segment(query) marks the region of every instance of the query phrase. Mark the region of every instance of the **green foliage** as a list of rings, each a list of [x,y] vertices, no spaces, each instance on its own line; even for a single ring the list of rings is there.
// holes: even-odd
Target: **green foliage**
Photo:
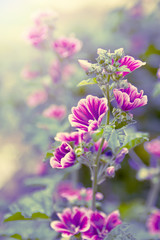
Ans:
[[[131,230],[128,224],[124,223],[120,225],[119,225],[111,231],[108,235],[104,240],[140,240],[136,238],[135,239],[135,235]]]
[[[97,82],[96,78],[90,78],[87,80],[83,80],[77,85],[80,86],[89,85],[93,84],[97,84]]]

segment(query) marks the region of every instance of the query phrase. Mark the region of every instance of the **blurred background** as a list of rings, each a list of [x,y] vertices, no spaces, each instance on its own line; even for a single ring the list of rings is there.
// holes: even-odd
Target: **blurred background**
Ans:
[[[67,116],[61,125],[57,125],[57,120],[47,121],[41,117],[41,113],[44,109],[44,105],[40,105],[33,108],[27,104],[27,98],[35,89],[41,89],[44,85],[49,87],[50,81],[49,76],[44,74],[36,79],[29,81],[24,74],[24,68],[28,65],[37,70],[37,63],[44,66],[48,69],[47,63],[53,58],[49,51],[45,56],[44,51],[39,51],[26,41],[26,33],[31,27],[33,23],[32,15],[39,10],[50,9],[58,13],[55,30],[55,37],[68,36],[74,36],[82,42],[82,48],[74,57],[74,62],[76,71],[70,75],[70,79],[65,84],[63,99],[58,102],[63,104],[67,101],[67,113],[70,113],[70,108],[76,104],[78,100],[90,93],[100,95],[100,92],[93,86],[85,88],[77,88],[76,86],[82,79],[87,79],[84,72],[77,63],[77,59],[87,59],[95,62],[97,48],[111,49],[112,52],[117,48],[124,48],[126,55],[131,55],[135,58],[147,62],[145,66],[131,74],[128,78],[139,90],[143,89],[148,96],[149,100],[148,105],[141,109],[135,111],[138,130],[145,131],[150,133],[151,138],[157,137],[160,133],[160,78],[157,74],[160,63],[160,1],[140,0],[141,1],[114,0],[110,1],[96,0],[63,0],[55,1],[29,0],[25,1],[15,0],[1,0],[1,17],[0,26],[1,30],[0,47],[0,134],[0,159],[1,163],[0,172],[0,194],[3,200],[8,199],[15,199],[20,191],[24,191],[21,180],[27,176],[34,174],[40,174],[43,172],[39,164],[42,160],[47,149],[51,138],[60,130],[65,130],[68,126]],[[144,150],[142,145],[136,149],[138,155],[147,163],[149,157]],[[55,91],[57,85],[53,80],[50,89],[53,89],[55,99],[56,97]]]

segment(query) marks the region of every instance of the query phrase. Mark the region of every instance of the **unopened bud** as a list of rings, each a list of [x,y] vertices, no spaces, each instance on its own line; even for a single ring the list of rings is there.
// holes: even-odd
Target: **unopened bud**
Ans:
[[[123,160],[125,156],[128,152],[128,149],[127,148],[123,148],[118,154],[115,159],[115,163],[118,164],[120,164]]]
[[[78,61],[80,65],[83,69],[84,71],[88,72],[92,65],[91,63],[90,63],[86,60],[78,60]]]
[[[111,166],[107,168],[106,171],[107,175],[110,177],[114,177],[115,175],[115,167],[113,166]]]

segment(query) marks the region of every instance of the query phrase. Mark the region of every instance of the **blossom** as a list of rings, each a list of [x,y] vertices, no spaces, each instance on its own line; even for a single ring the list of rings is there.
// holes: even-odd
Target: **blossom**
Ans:
[[[32,70],[28,67],[26,66],[22,71],[21,76],[22,74],[22,77],[28,80],[31,80],[37,78],[39,76],[39,72]]]
[[[118,164],[120,164],[123,160],[125,156],[128,152],[128,149],[127,148],[123,148],[117,155],[115,159],[115,163]]]
[[[48,35],[48,31],[47,27],[43,26],[33,26],[28,32],[26,37],[28,42],[33,46],[37,48],[39,48],[43,47]]]
[[[119,211],[116,210],[109,215],[108,216],[102,212],[97,212],[99,211],[92,212],[90,216],[91,226],[89,230],[83,233],[83,239],[88,240],[102,240],[107,236],[110,231],[118,225],[122,223],[120,219],[119,218]]]
[[[58,120],[61,120],[65,117],[66,113],[66,107],[63,105],[58,105],[60,106],[56,105],[51,105],[50,107],[43,111],[45,112],[42,113],[44,117]]]
[[[73,132],[69,133],[65,132],[61,132],[57,133],[57,134],[55,138],[56,141],[67,142],[74,142],[75,145],[79,145],[80,142],[81,144],[83,137],[83,133],[81,132]]]
[[[129,68],[130,72],[118,72],[118,74],[122,74],[123,76],[123,77],[133,71],[142,66],[146,64],[146,63],[139,60],[135,60],[133,57],[129,56],[126,56],[122,58],[119,60],[120,66],[118,67],[125,66],[128,68]]]
[[[139,91],[141,92],[139,94],[138,91],[136,87],[129,83],[128,84],[128,88],[123,89],[125,88],[115,89],[113,91],[114,95],[119,107],[124,111],[127,111],[132,110],[139,107],[146,105],[148,100],[146,95],[143,96],[143,90]]]
[[[75,38],[71,37],[70,38],[64,37],[62,37],[53,42],[53,49],[54,49],[56,53],[58,53],[61,58],[65,58],[70,57],[74,55],[76,53],[81,50],[82,45],[81,41]]]
[[[156,210],[151,214],[147,220],[147,227],[150,233],[154,235],[156,235],[156,234],[160,236],[160,210],[158,209]]]
[[[158,139],[154,139],[149,142],[146,142],[144,145],[145,148],[147,152],[157,157],[160,157],[160,138],[156,138]]]
[[[69,119],[71,126],[75,127],[85,132],[92,131],[96,130],[100,126],[102,119],[107,111],[108,110],[107,101],[105,98],[101,98],[101,99],[95,96],[89,95],[85,98],[87,99],[81,99],[79,102],[77,107],[73,107],[72,110],[72,114],[69,115]]]
[[[101,138],[96,142],[94,143],[95,151],[98,151],[102,140]],[[109,143],[105,140],[103,144],[102,151],[100,152],[102,152],[107,148],[108,144]]]
[[[51,27],[54,27],[55,20],[56,20],[58,15],[57,12],[53,11],[49,9],[45,9],[47,10],[39,10],[36,12],[34,14],[32,18],[33,18],[34,24],[39,26],[43,25],[47,25]]]
[[[46,102],[46,101],[48,97],[47,93],[43,90],[40,90],[28,96],[27,101],[28,106],[32,107],[36,107],[36,106],[45,102]]]
[[[70,166],[74,165],[76,158],[76,156],[72,148],[68,143],[64,142],[62,142],[61,146],[56,149],[54,153],[54,158],[53,156],[50,160],[50,164],[52,168],[61,168],[59,169],[65,168],[72,167]]]
[[[77,235],[82,233],[88,230],[90,226],[90,223],[89,218],[87,215],[87,209],[83,208],[74,207],[73,209],[69,209],[69,208],[64,209],[62,213],[58,213],[57,216],[59,217],[60,221],[52,221],[51,224],[51,228],[52,228],[57,232],[62,233],[63,238],[64,237]]]

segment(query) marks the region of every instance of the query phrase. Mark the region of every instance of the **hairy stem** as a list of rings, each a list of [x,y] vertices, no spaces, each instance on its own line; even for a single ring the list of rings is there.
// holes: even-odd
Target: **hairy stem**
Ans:
[[[104,136],[101,141],[100,148],[99,146],[98,152],[96,157],[94,167],[93,165],[93,170],[92,189],[93,193],[92,200],[92,210],[94,211],[96,208],[95,204],[96,200],[97,184],[97,178],[99,166],[101,151],[102,153],[102,148],[105,140]],[[107,94],[105,95],[107,95],[108,105],[107,118],[106,125],[109,125],[110,113],[110,103],[109,92],[109,88],[110,74],[108,77],[107,89],[105,90],[107,90]]]

